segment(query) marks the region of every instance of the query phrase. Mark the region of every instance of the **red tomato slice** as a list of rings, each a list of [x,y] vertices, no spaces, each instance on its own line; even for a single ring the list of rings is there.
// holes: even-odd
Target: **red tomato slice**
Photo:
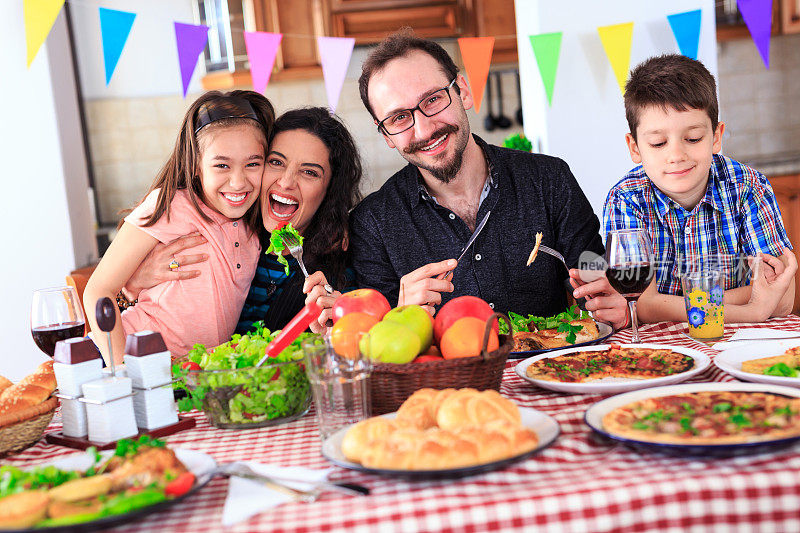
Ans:
[[[165,486],[165,494],[170,497],[178,497],[188,492],[193,486],[195,479],[195,475],[191,472],[184,472]]]

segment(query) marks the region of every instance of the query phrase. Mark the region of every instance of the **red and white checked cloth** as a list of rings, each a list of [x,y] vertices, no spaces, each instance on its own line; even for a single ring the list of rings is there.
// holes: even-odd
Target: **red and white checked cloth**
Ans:
[[[512,360],[507,365],[501,391],[522,406],[537,408],[558,420],[562,433],[554,444],[542,452],[507,469],[459,480],[409,482],[337,469],[331,477],[366,484],[373,493],[362,499],[328,492],[314,504],[288,504],[264,512],[232,528],[230,532],[261,531],[317,532],[322,531],[545,531],[560,532],[645,531],[800,531],[800,444],[765,454],[719,459],[684,458],[641,452],[596,437],[583,422],[585,409],[603,397],[598,395],[571,395],[542,390],[515,376]],[[317,468],[330,466],[320,454],[317,428],[312,413],[288,425],[254,430],[219,430],[209,426],[203,414],[196,414],[197,428],[171,436],[168,443],[209,453],[219,462],[242,460]],[[229,482],[218,478],[196,494],[174,507],[113,531],[151,531],[204,532],[221,531],[221,511]],[[686,324],[660,323],[641,327],[641,341],[695,347],[713,356],[717,352],[684,336]],[[53,459],[73,451],[41,442],[6,462],[21,465]],[[800,332],[800,317],[792,316],[749,327],[770,327]],[[713,366],[692,381],[737,381]],[[630,329],[614,335],[610,340],[623,343],[630,341]],[[726,337],[736,328],[727,326]]]

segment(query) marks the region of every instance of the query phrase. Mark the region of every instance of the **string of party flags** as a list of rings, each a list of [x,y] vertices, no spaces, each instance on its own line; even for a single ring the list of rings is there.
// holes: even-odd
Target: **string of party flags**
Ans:
[[[324,78],[329,108],[335,112],[356,40],[349,38],[304,36],[316,39]],[[136,19],[136,13],[98,7],[106,85],[110,82]],[[268,85],[283,35],[279,33],[243,31],[254,91],[263,93]],[[480,106],[491,63],[495,37],[458,38],[459,46],[475,104],[476,112],[480,112]],[[30,66],[48,35],[66,0],[23,0],[23,6],[27,49],[27,65]],[[597,27],[600,40],[620,89],[623,93],[629,69],[634,21]],[[200,56],[207,45],[210,27],[174,21],[174,30],[184,99]],[[560,56],[563,31],[528,36],[549,103],[552,106],[556,75]],[[771,2],[760,0],[737,0],[739,9],[766,67],[769,68],[769,51],[771,28]],[[667,20],[682,54],[697,59],[701,22],[701,9],[666,16]]]

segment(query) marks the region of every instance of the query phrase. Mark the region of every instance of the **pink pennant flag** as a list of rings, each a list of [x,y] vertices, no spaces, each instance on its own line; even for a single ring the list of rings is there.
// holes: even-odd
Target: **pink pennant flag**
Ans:
[[[333,114],[336,108],[356,39],[350,38],[322,37],[317,37],[317,41],[323,73],[329,108]]]
[[[252,32],[244,31],[244,37],[250,68],[251,77],[254,90],[260,93],[263,93],[269,81],[274,65],[278,49],[283,35],[279,33],[257,32]]]

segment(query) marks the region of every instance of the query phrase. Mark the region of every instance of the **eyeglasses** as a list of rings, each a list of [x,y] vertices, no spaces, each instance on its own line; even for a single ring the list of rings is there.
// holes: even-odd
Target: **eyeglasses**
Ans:
[[[429,117],[436,115],[448,107],[452,101],[449,90],[457,80],[453,79],[447,86],[432,93],[424,98],[413,108],[400,110],[379,122],[378,127],[379,132],[382,131],[389,135],[395,135],[403,132],[411,128],[415,125],[414,111],[420,111],[424,116]]]

